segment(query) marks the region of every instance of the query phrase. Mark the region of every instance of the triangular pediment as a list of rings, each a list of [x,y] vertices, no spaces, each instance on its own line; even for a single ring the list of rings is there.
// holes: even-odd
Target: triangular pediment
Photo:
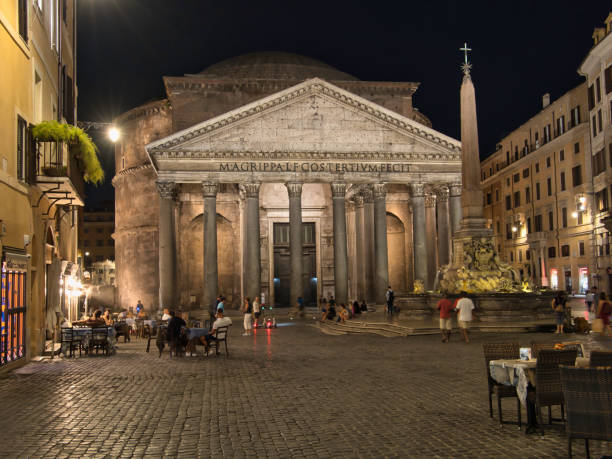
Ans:
[[[412,120],[318,78],[314,78],[287,89],[181,131],[147,145],[146,149],[152,157],[159,155],[174,157],[196,157],[204,155],[236,153],[261,154],[282,153],[286,155],[306,155],[310,153],[351,154],[373,154],[398,155],[408,159],[460,161],[460,142]]]

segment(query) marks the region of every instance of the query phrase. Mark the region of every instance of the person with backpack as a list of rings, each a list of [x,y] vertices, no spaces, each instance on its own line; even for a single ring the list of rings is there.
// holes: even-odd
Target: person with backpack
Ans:
[[[394,309],[393,302],[394,304],[394,292],[391,288],[391,286],[388,286],[388,289],[386,293],[386,299],[387,313],[389,316],[393,315]]]

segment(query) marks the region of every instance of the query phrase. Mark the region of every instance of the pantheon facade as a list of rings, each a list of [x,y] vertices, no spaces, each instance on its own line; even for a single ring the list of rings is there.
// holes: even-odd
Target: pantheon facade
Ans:
[[[219,293],[226,297],[226,303],[237,307],[243,297],[263,296],[265,302],[279,306],[295,305],[298,296],[308,304],[316,304],[317,298],[335,296],[341,303],[356,299],[381,304],[388,284],[398,293],[412,290],[416,279],[431,289],[438,266],[449,262],[451,246],[450,239],[461,218],[461,143],[432,129],[430,121],[411,104],[419,83],[362,81],[314,59],[288,53],[253,53],[222,61],[196,74],[164,78],[166,98],[133,109],[114,120],[124,135],[116,150],[116,173],[113,182],[116,192],[116,262],[119,303],[123,308],[142,300],[146,308],[207,309]]]

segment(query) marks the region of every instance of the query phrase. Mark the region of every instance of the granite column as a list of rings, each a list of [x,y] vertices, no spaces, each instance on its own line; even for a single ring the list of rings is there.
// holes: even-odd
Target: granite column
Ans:
[[[449,187],[449,210],[450,218],[451,238],[459,230],[462,217],[461,194],[461,184],[451,184]]]
[[[177,305],[176,290],[176,258],[174,206],[174,200],[176,197],[177,188],[175,183],[169,182],[157,182],[156,184],[160,195],[159,218],[159,256],[158,260],[159,266],[159,308],[162,310],[166,308],[172,308]]]
[[[245,192],[246,235],[245,279],[245,295],[253,301],[255,297],[260,296],[261,270],[260,231],[259,206],[259,195],[260,183],[244,183],[242,186]]]
[[[302,219],[301,199],[302,191],[302,183],[298,182],[287,182],[286,186],[289,198],[289,229],[290,251],[290,307],[296,306],[298,297],[303,297],[303,285],[302,266],[303,260]]]
[[[450,262],[450,246],[451,230],[449,212],[449,191],[447,187],[441,187],[436,190],[436,209],[437,217],[438,239],[438,259],[440,267]]]
[[[218,292],[218,267],[217,244],[216,202],[216,198],[219,187],[218,183],[214,182],[202,182],[202,190],[204,202],[203,223],[203,236],[204,248],[203,252],[204,262],[203,304],[210,312],[214,311],[215,302]]]
[[[411,184],[411,201],[413,212],[413,236],[414,258],[414,281],[419,280],[423,282],[423,286],[426,288],[429,282],[428,275],[428,266],[429,260],[427,254],[426,227],[425,220],[425,205],[424,188],[422,184]]]
[[[348,268],[347,245],[346,218],[345,202],[346,188],[346,183],[342,182],[335,182],[331,184],[333,205],[333,221],[334,243],[334,263],[335,297],[337,302],[348,306]]]
[[[376,304],[385,304],[385,295],[388,284],[388,261],[387,238],[386,209],[386,183],[373,184],[374,212],[374,232],[375,248],[374,252],[375,264],[375,298]]]

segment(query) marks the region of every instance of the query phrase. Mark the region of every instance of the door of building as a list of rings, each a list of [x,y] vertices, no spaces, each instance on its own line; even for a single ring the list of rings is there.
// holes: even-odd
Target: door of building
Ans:
[[[290,304],[290,263],[289,240],[289,223],[274,223],[273,230],[274,256],[274,293],[275,307],[286,306],[295,306]],[[317,293],[316,246],[316,234],[315,223],[302,223],[302,236],[303,240],[302,261],[303,288],[304,302],[306,306],[316,305]]]

